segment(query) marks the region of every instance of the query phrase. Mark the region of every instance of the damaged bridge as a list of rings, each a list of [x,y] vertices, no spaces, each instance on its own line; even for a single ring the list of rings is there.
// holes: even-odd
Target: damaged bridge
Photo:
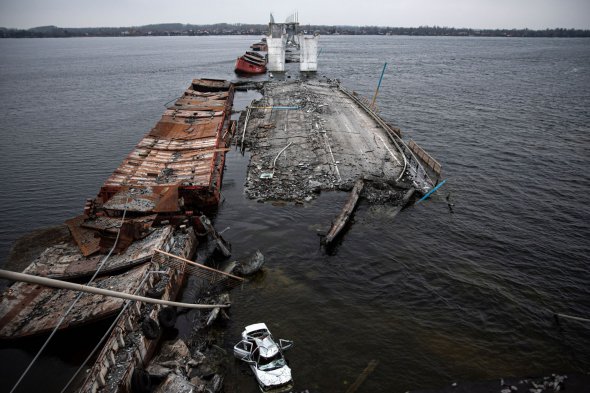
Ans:
[[[417,160],[402,141],[398,129],[387,124],[356,95],[341,88],[339,84],[328,81],[267,82],[262,89],[263,98],[252,103],[242,118],[237,134],[238,144],[250,146],[251,156],[246,185],[246,193],[250,198],[262,201],[289,201],[300,202],[309,201],[322,190],[350,190],[358,179],[363,179],[369,184],[374,182],[388,189],[392,199],[401,199],[403,190],[413,187],[422,192],[428,191],[433,184]],[[417,167],[423,176],[416,176]]]

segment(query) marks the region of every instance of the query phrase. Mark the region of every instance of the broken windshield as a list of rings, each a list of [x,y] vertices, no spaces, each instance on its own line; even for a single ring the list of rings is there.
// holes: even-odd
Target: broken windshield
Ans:
[[[281,353],[278,353],[273,356],[269,358],[267,358],[260,356],[259,359],[259,364],[258,368],[262,371],[268,371],[280,368],[285,366],[285,361]]]

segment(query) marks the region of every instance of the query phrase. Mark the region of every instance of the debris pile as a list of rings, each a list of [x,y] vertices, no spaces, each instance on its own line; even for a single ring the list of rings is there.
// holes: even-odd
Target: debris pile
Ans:
[[[150,377],[158,384],[154,392],[159,392],[176,393],[193,391],[194,392],[219,392],[223,385],[223,376],[213,371],[206,356],[202,353],[198,351],[191,352],[185,342],[179,339],[173,342],[166,342],[162,347],[160,352],[151,362],[146,371]]]
[[[513,385],[509,386],[503,383],[501,393],[510,393],[516,391],[520,388],[524,391],[527,391],[533,393],[558,392],[559,391],[565,390],[565,383],[567,379],[567,375],[562,375],[552,374],[551,376],[535,379],[528,379],[520,380],[517,386]]]

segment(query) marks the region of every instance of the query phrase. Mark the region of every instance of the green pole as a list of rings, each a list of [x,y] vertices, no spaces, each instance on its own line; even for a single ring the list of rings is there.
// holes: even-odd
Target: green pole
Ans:
[[[376,90],[372,101],[371,105],[373,108],[377,97],[378,92],[382,81],[387,64],[387,62],[385,62],[383,68],[381,76],[379,80],[378,85]]]

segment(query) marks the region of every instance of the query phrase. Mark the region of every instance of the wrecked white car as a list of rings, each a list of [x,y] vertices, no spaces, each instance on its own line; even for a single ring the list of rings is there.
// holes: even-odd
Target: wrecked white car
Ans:
[[[293,383],[291,371],[283,355],[283,351],[287,350],[293,346],[293,342],[288,340],[279,339],[278,345],[275,341],[267,327],[264,323],[257,323],[245,327],[242,333],[242,340],[234,346],[234,356],[239,359],[249,364],[258,382],[261,391],[266,392],[275,392],[290,391],[293,387]]]

